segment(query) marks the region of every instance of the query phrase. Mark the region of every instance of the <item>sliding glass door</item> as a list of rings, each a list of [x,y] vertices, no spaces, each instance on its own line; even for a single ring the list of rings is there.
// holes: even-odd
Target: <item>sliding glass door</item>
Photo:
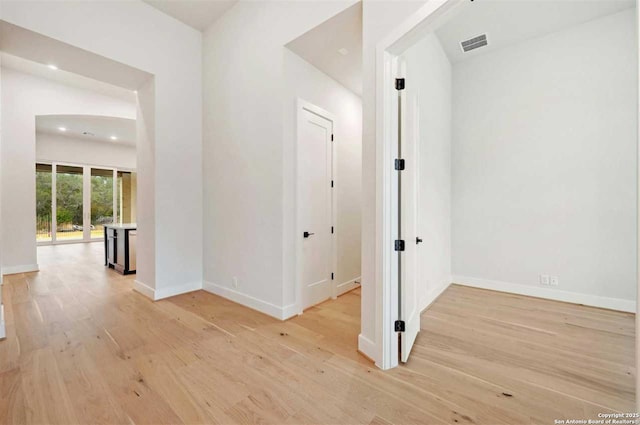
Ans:
[[[105,225],[118,222],[135,222],[135,173],[104,167],[94,167],[72,164],[53,163],[49,164],[37,163],[36,168],[36,241],[41,244],[79,242],[103,239]]]
[[[55,240],[60,241],[76,241],[84,239],[84,185],[83,178],[84,171],[83,167],[70,166],[64,165],[57,165],[55,178],[56,208],[55,218],[56,216]]]
[[[36,164],[36,238],[37,242],[51,242],[53,233],[52,208],[52,189],[53,185],[52,164]]]
[[[114,169],[103,169],[91,168],[91,210],[90,237],[94,239],[103,237],[104,233],[104,225],[114,223]]]

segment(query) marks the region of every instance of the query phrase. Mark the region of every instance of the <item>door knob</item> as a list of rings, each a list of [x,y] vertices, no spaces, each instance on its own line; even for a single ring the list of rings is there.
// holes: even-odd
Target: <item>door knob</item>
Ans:
[[[420,237],[416,237],[416,244],[422,243],[423,241]]]
[[[311,232],[304,231],[303,236],[304,238],[308,238],[310,236],[315,234],[313,233],[309,233]]]

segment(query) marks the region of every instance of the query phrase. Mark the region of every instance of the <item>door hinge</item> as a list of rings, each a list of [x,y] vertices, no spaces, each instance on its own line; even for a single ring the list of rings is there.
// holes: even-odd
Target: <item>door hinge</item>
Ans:
[[[395,170],[396,170],[400,171],[405,169],[405,160],[403,159],[395,159]]]
[[[394,323],[394,328],[395,332],[405,332],[405,322],[401,320],[396,320]]]
[[[331,226],[331,232],[333,235],[334,231],[334,226]]]
[[[331,185],[332,189],[334,186],[334,182],[335,181],[331,180]]]
[[[334,280],[334,274],[332,271],[331,276],[331,280]]]
[[[397,251],[404,251],[405,249],[405,241],[403,240],[395,240],[394,247],[396,252]]]
[[[331,137],[331,141],[334,141],[334,136],[332,133]]]
[[[405,88],[405,79],[403,78],[397,78],[395,81],[395,86],[396,90],[404,90]]]

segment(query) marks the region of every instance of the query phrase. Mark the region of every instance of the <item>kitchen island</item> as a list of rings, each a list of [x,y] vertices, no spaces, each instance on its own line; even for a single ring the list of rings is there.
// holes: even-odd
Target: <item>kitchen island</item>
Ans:
[[[137,227],[136,223],[127,223],[123,224],[109,224],[104,226],[105,265],[105,266],[113,269],[122,274],[131,274],[136,273],[136,249]]]

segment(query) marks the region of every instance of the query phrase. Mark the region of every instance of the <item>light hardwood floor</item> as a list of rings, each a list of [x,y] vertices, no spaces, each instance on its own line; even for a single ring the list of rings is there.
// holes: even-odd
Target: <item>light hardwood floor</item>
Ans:
[[[281,322],[202,291],[154,303],[131,290],[133,277],[121,276],[101,266],[102,244],[82,244],[38,248],[42,272],[7,276],[2,287],[7,319],[7,340],[0,342],[0,423],[61,424],[85,423],[160,424],[170,423],[271,424],[439,424],[448,423],[517,424],[553,424],[554,419],[596,417],[599,412],[625,412],[634,410],[634,315],[455,286],[451,286],[422,317],[422,328],[409,363],[389,372],[380,371],[355,351],[359,326],[359,290],[313,308],[300,317]]]

